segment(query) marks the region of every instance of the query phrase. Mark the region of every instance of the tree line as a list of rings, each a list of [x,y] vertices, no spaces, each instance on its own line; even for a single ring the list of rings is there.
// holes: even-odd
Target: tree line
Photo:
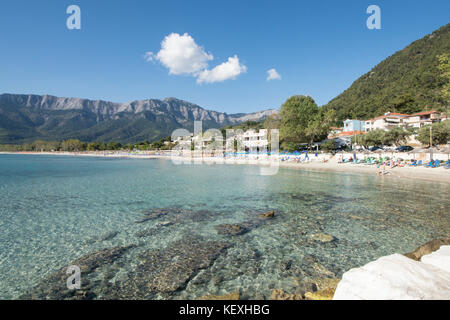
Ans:
[[[407,128],[406,130],[399,127],[395,127],[387,131],[379,129],[374,130],[362,135],[355,135],[351,140],[352,142],[365,147],[386,145],[389,146],[393,145],[398,146],[406,142],[409,137],[414,134],[416,139],[424,145],[430,146],[430,124],[419,129],[415,128]],[[431,125],[432,142],[433,146],[447,143],[450,139],[450,121],[446,121]]]
[[[112,142],[91,142],[89,143],[81,141],[77,139],[69,139],[61,141],[47,141],[39,140],[29,143],[18,145],[12,145],[8,144],[4,145],[0,145],[0,151],[8,151],[15,152],[13,151],[36,152],[53,152],[58,151],[73,152],[96,151],[104,151],[108,150],[112,151],[117,150],[163,150],[167,149],[168,150],[174,145],[170,143],[170,137],[166,137],[152,143],[148,141],[140,142],[133,144],[122,144],[118,142],[110,141]],[[164,142],[168,141],[168,143]]]

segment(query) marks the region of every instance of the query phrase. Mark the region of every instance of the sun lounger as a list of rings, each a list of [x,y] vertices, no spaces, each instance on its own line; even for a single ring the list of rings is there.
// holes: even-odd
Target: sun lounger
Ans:
[[[426,163],[425,167],[430,168],[434,168],[439,167],[441,163],[440,164],[440,160],[435,160],[430,161],[427,165]]]
[[[434,168],[439,167],[441,163],[440,164],[440,160],[436,160],[433,165],[432,167]]]

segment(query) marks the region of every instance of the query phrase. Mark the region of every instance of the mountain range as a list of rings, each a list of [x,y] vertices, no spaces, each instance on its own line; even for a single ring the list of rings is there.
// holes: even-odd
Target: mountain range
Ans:
[[[43,95],[1,94],[0,99],[0,143],[22,143],[34,141],[38,139],[47,140],[60,140],[73,138],[88,142],[93,141],[115,141],[123,143],[132,143],[145,140],[152,141],[168,136],[177,128],[186,128],[192,132],[194,121],[202,120],[203,129],[214,128],[220,128],[227,125],[233,125],[248,121],[262,121],[269,115],[278,112],[271,109],[249,114],[230,114],[207,110],[195,104],[173,98],[169,98],[162,100],[152,99],[136,101],[125,103],[117,103],[99,100],[92,100],[76,98],[67,98]]]

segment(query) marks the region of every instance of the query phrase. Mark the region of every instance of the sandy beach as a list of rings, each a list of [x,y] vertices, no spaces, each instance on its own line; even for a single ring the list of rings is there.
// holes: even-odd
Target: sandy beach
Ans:
[[[316,158],[312,156],[310,161],[297,163],[293,161],[286,161],[254,159],[226,159],[214,157],[192,158],[187,157],[144,153],[106,152],[0,152],[0,154],[18,154],[41,155],[72,156],[104,157],[113,158],[148,159],[161,159],[175,161],[181,163],[208,164],[248,165],[268,166],[301,170],[322,171],[328,171],[346,173],[360,174],[377,175],[378,170],[376,165],[371,165],[348,163],[338,163],[337,156],[333,156],[328,154],[321,154]],[[422,180],[446,183],[450,183],[450,169],[446,169],[442,167],[434,168],[428,168],[423,166],[413,167],[406,166],[390,168],[386,165],[386,174],[379,177],[385,179],[397,179],[395,178]],[[357,154],[357,158],[362,158],[366,155],[361,154]],[[350,153],[343,156],[351,156]],[[327,158],[327,162],[322,161]],[[373,156],[378,157],[378,155]]]

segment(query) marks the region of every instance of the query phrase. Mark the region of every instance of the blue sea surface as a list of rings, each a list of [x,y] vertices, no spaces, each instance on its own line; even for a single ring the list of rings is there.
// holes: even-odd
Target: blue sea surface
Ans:
[[[132,298],[169,299],[195,299],[205,295],[239,292],[243,299],[268,299],[275,288],[294,293],[302,279],[319,277],[338,278],[346,271],[385,255],[412,251],[419,245],[436,238],[450,235],[450,184],[365,175],[282,169],[274,176],[261,176],[257,166],[233,165],[175,165],[170,160],[130,159],[35,155],[0,155],[0,299],[16,299],[43,283],[53,274],[77,259],[106,248],[134,245],[127,254],[111,265],[98,267],[95,271],[97,282],[90,283],[96,298],[115,298],[103,287],[113,284],[119,288],[134,276],[145,252],[150,252],[164,263],[170,258],[166,268],[177,267],[175,256],[188,257],[185,278],[166,279],[171,270],[160,270],[154,274],[160,278],[157,286],[142,297],[142,287],[139,296],[124,296]],[[219,226],[225,224],[240,224],[246,232],[233,235],[221,232]],[[209,253],[216,243],[227,243],[227,248],[213,255]],[[275,218],[262,221],[258,214],[275,210]],[[333,235],[333,241],[317,241],[318,235]],[[207,250],[189,250],[193,243]]]

